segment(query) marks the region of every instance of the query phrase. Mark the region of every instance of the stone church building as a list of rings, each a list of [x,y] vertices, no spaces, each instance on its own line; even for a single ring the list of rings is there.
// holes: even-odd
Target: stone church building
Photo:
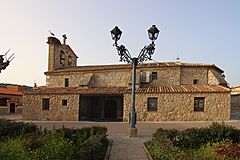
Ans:
[[[79,121],[83,120],[104,121],[128,121],[131,101],[131,65],[127,64],[107,65],[77,66],[77,56],[65,40],[62,44],[56,37],[48,37],[49,52],[48,57],[48,71],[45,72],[46,78],[46,86],[40,87],[36,87],[31,91],[25,92],[23,102],[23,120],[30,120]],[[156,62],[152,63],[144,63],[137,66],[136,106],[137,118],[138,121],[197,121],[202,120],[215,121],[230,120],[230,108],[231,98],[230,91],[224,78],[223,71],[215,65],[209,64],[186,63],[180,62]]]

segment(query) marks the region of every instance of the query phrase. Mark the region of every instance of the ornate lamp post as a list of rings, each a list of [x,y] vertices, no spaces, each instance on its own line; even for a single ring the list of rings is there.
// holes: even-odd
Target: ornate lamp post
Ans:
[[[128,134],[129,132],[129,137],[137,137],[137,129],[135,125],[136,125],[136,117],[137,117],[135,109],[135,99],[136,79],[136,68],[138,64],[148,60],[151,60],[151,58],[155,50],[155,46],[154,42],[157,38],[160,32],[155,25],[152,25],[148,31],[149,39],[153,42],[148,45],[144,46],[141,50],[138,56],[139,57],[131,57],[131,56],[127,48],[123,45],[118,45],[118,40],[120,40],[122,32],[117,26],[112,30],[111,31],[111,35],[113,40],[115,41],[114,46],[116,47],[118,54],[120,57],[120,61],[122,61],[132,64],[132,91],[131,102],[130,121],[130,126]]]

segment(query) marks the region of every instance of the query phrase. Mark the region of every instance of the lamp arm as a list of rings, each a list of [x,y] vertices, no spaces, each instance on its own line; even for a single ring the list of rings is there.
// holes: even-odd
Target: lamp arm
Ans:
[[[118,52],[119,57],[120,55],[120,60],[118,61],[124,62],[131,63],[131,60],[132,58],[128,50],[124,45],[120,45],[120,46],[115,42],[114,46],[115,46]]]
[[[153,43],[149,44],[148,46],[144,46],[142,50],[140,52],[138,58],[138,60],[140,63],[148,60],[152,60],[152,58],[151,58],[155,50],[155,44]]]

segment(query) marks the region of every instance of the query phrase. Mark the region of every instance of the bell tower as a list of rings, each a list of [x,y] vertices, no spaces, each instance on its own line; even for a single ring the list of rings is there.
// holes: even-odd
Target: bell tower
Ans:
[[[48,59],[48,71],[50,71],[56,69],[56,55],[57,57],[56,53],[58,52],[58,50],[61,45],[61,43],[57,38],[53,37],[48,37],[48,41],[47,43],[49,44]]]
[[[48,62],[48,71],[51,71],[56,69],[63,68],[75,67],[77,64],[77,58],[78,58],[74,52],[69,45],[66,44],[66,40],[67,38],[65,34],[63,36],[63,44],[55,37],[48,37],[48,41],[47,42],[49,45]]]

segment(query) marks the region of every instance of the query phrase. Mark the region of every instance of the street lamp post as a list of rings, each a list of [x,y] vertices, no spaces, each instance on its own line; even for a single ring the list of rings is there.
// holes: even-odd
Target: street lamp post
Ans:
[[[120,57],[120,61],[126,62],[130,64],[132,64],[132,90],[131,103],[130,117],[130,126],[129,131],[128,133],[129,137],[137,137],[137,129],[135,125],[136,125],[136,118],[137,116],[135,108],[135,100],[136,80],[136,68],[138,64],[148,60],[149,60],[153,59],[151,58],[155,50],[155,46],[154,42],[157,38],[159,34],[159,32],[158,28],[154,25],[152,25],[148,31],[149,38],[152,42],[148,45],[144,46],[141,50],[138,56],[139,57],[131,57],[131,55],[128,50],[124,45],[118,45],[118,40],[120,40],[122,33],[122,31],[116,26],[111,32],[112,39],[115,41],[114,46],[116,47],[118,54]]]

